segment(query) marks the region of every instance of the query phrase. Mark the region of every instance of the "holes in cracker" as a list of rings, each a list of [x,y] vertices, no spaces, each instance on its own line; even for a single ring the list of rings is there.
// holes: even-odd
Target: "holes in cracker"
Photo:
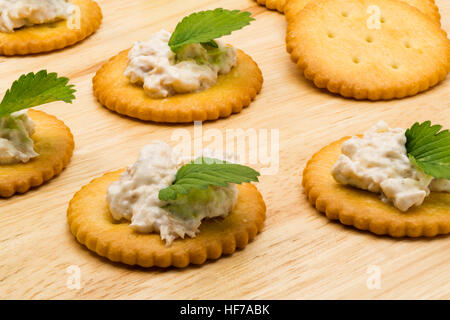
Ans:
[[[380,20],[381,23],[385,23],[386,21],[387,20],[383,17],[381,17]]]
[[[341,14],[343,17],[348,17],[349,16],[348,12],[344,11],[342,11]]]
[[[359,64],[360,63],[360,59],[357,57],[353,57],[352,61],[354,62],[352,63]]]
[[[331,39],[335,37],[335,36],[332,32],[328,32],[327,36],[329,36],[327,37]]]
[[[367,36],[366,39],[367,44],[368,43],[372,43],[374,41],[372,37],[373,36]]]
[[[394,64],[391,64],[392,69],[396,69],[395,70],[399,69],[399,65],[396,63],[392,63]]]
[[[408,49],[412,48],[411,44],[409,42],[405,42],[405,44],[404,44],[407,49],[408,47]]]

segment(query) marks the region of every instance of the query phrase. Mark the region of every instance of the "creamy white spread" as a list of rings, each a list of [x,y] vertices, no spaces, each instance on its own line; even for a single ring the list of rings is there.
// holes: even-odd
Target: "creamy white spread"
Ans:
[[[401,211],[405,211],[414,206],[420,206],[431,191],[442,192],[450,192],[450,181],[443,179],[434,179],[412,164],[407,155],[405,130],[399,128],[391,129],[385,122],[381,121],[365,133],[362,137],[353,137],[344,142],[341,149],[342,153],[332,169],[332,174],[337,182],[381,194],[383,200],[390,202]]]
[[[159,191],[172,184],[178,170],[184,163],[183,158],[168,145],[162,142],[154,142],[144,147],[141,151],[137,162],[123,172],[118,181],[114,182],[109,186],[106,199],[112,216],[115,220],[125,219],[131,221],[130,227],[137,232],[144,233],[158,232],[167,245],[171,244],[176,238],[195,237],[198,232],[202,220],[206,218],[225,217],[231,212],[237,200],[238,190],[234,184],[230,184],[226,187],[211,187],[207,190],[193,191],[187,196],[178,196],[177,201],[159,201]]]
[[[25,26],[29,26],[57,21],[69,18],[73,14],[75,7],[71,4],[70,0],[0,0],[0,32],[12,32],[16,29]]]
[[[219,74],[227,74],[236,64],[236,50],[230,46],[224,45],[221,41],[215,40],[219,48],[208,47],[198,44],[190,44],[185,46],[176,54],[172,52],[168,44],[171,34],[165,30],[161,30],[151,36],[149,40],[144,42],[136,42],[129,53],[129,59],[125,74],[129,79],[131,83],[142,85],[147,95],[153,98],[163,98],[180,93],[185,93],[201,91],[210,87],[216,83]]]
[[[20,163],[25,163],[38,155],[34,150],[34,143],[30,136],[34,133],[34,123],[25,110],[17,112],[5,117],[0,118],[0,165],[6,165]]]

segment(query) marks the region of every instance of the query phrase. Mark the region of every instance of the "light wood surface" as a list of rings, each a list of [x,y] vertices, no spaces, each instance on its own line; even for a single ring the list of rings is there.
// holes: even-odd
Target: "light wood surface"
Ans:
[[[90,298],[153,299],[229,299],[248,298],[252,299],[421,298],[450,298],[450,237],[427,239],[395,239],[379,237],[331,222],[309,205],[300,184],[302,171],[307,161],[319,148],[343,136],[362,132],[382,118],[394,127],[409,127],[414,121],[429,120],[450,127],[449,107],[450,79],[428,92],[408,99],[373,103],[347,100],[316,89],[303,78],[285,51],[284,39],[286,26],[284,16],[259,6],[249,0],[214,1],[210,0],[130,0],[98,0],[104,12],[104,22],[96,34],[80,44],[62,51],[29,57],[10,58],[0,57],[0,86],[2,93],[20,74],[45,68],[71,78],[78,91],[74,104],[55,103],[39,108],[60,118],[72,129],[76,143],[74,157],[66,170],[51,182],[26,194],[0,201],[0,298],[39,299],[63,298],[78,299]],[[264,231],[246,249],[228,257],[197,267],[164,270],[136,268],[110,262],[90,252],[75,241],[67,226],[66,211],[69,200],[80,187],[106,172],[124,167],[134,162],[141,147],[155,139],[170,141],[171,134],[177,127],[192,131],[192,125],[162,125],[140,122],[111,113],[97,103],[92,93],[91,79],[98,68],[110,57],[162,28],[171,30],[182,17],[192,12],[216,7],[249,10],[256,19],[250,26],[229,36],[226,40],[250,54],[260,66],[265,78],[263,90],[254,103],[241,113],[224,120],[206,123],[203,129],[250,128],[280,129],[280,166],[278,175],[262,177],[259,187],[268,207]],[[69,289],[66,284],[68,277],[67,268],[72,265],[80,266],[81,274],[81,290]],[[367,270],[373,264],[381,269],[381,289],[369,290],[366,284],[368,277]],[[450,0],[436,0],[443,18],[443,27],[450,33]]]

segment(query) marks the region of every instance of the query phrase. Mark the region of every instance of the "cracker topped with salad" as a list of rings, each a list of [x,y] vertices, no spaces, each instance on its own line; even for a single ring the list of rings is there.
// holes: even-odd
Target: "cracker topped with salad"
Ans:
[[[30,73],[22,76],[12,84],[11,88],[7,90],[0,105],[0,197],[9,197],[17,193],[24,193],[32,187],[36,187],[51,179],[62,171],[70,161],[74,147],[73,137],[68,127],[55,117],[42,111],[27,109],[56,101],[71,103],[75,99],[73,85],[68,84],[69,79],[64,77],[58,77],[56,73],[48,73],[45,69],[36,73]]]
[[[346,225],[352,225],[361,230],[368,230],[379,235],[389,235],[393,237],[416,237],[423,236],[432,237],[450,232],[450,132],[439,125],[431,125],[430,121],[415,124],[406,130],[400,128],[392,129],[385,122],[381,121],[362,135],[343,138],[325,147],[313,156],[303,172],[303,185],[308,198],[313,205],[330,219],[337,220]]]
[[[157,122],[180,123],[219,119],[239,112],[251,102],[261,90],[263,79],[262,74],[256,63],[242,51],[222,42],[219,38],[244,27],[254,20],[248,12],[233,10],[218,9],[194,13],[182,19],[173,32],[162,30],[151,35],[149,40],[136,42],[133,47],[118,54],[102,66],[93,79],[94,93],[101,104],[112,111],[138,119]]]
[[[251,182],[257,182],[259,173],[249,167],[216,158],[211,158],[202,156],[191,160],[186,160],[166,143],[156,140],[143,148],[136,163],[124,170],[108,173],[94,180],[75,194],[69,205],[67,216],[70,230],[79,242],[98,254],[114,261],[146,267],[185,267],[191,264],[203,264],[209,259],[217,259],[224,255],[228,255],[247,246],[262,229],[266,214],[266,207],[262,196]]]

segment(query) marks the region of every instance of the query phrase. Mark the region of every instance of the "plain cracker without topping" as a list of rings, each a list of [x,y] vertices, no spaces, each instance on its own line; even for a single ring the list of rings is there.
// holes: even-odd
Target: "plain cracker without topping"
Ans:
[[[118,113],[142,120],[148,121],[172,123],[186,123],[196,121],[214,120],[229,116],[233,113],[239,113],[244,107],[248,106],[260,91],[262,87],[263,79],[262,74],[256,63],[242,51],[238,49],[237,58],[237,64],[228,74],[219,75],[217,83],[210,88],[197,92],[185,94],[178,94],[162,99],[153,99],[146,94],[142,86],[131,84],[129,80],[124,74],[128,61],[128,49],[115,56],[102,66],[93,79],[94,94],[102,105],[109,109]]]
[[[89,36],[99,28],[102,18],[102,13],[100,8],[96,2],[91,0],[71,0],[73,4],[79,6],[81,13],[81,24],[79,29],[69,29],[67,25],[67,20],[21,28],[16,30],[12,33],[0,33],[0,55],[12,56],[13,55],[25,55],[53,51],[67,47],[81,41]]]
[[[320,0],[310,3],[292,19],[288,19],[288,28],[286,37],[287,49],[292,59],[303,72],[306,78],[312,81],[318,88],[326,88],[331,92],[358,99],[385,100],[410,96],[426,90],[443,80],[450,69],[450,43],[444,31],[434,22],[416,9],[400,1],[384,0]],[[367,12],[367,7],[377,5],[381,9],[380,30],[370,29],[366,25],[370,16]]]
[[[368,230],[378,235],[389,235],[393,237],[418,237],[423,236],[432,237],[442,234],[450,234],[450,193],[444,193],[432,192],[420,207],[415,207],[405,212],[400,211],[391,204],[383,202],[378,194],[343,185],[335,181],[331,173],[332,168],[341,153],[341,144],[350,137],[346,137],[325,147],[314,155],[308,163],[303,173],[303,185],[309,201],[320,211],[324,213],[330,220],[338,220],[345,225],[351,225],[361,230]]]
[[[399,0],[419,9],[423,13],[434,21],[436,21],[440,26],[440,21],[441,15],[440,17],[439,9],[434,2],[434,0]],[[284,8],[284,12],[287,20],[293,19],[309,2],[313,2],[318,0],[287,0]]]
[[[32,136],[34,143],[34,150],[40,155],[26,163],[7,165],[0,165],[0,197],[9,197],[17,193],[24,193],[32,187],[38,186],[49,180],[62,171],[70,161],[74,147],[73,137],[69,129],[63,122],[52,116],[40,111],[29,109],[28,114],[35,123],[35,132]]]
[[[239,194],[237,203],[231,213],[225,218],[206,219],[202,221],[199,232],[195,238],[176,239],[170,246],[166,246],[157,233],[146,234],[135,233],[129,226],[129,222],[116,222],[112,218],[105,198],[108,186],[113,182],[118,180],[122,170],[114,172],[108,173],[101,177],[94,180],[75,194],[69,205],[67,216],[70,229],[79,242],[92,251],[115,262],[120,262],[130,265],[138,265],[144,267],[150,267],[155,266],[164,268],[172,266],[182,268],[192,264],[203,264],[208,259],[218,259],[223,255],[232,254],[237,248],[242,249],[262,230],[265,218],[266,207],[261,195],[253,184],[246,184],[238,185]]]

